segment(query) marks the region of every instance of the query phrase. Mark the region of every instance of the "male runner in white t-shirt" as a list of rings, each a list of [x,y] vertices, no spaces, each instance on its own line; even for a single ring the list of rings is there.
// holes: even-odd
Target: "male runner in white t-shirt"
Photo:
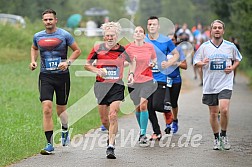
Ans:
[[[214,20],[211,24],[211,40],[208,41],[202,44],[195,54],[193,64],[199,67],[202,67],[203,73],[203,94],[202,103],[209,106],[210,116],[210,123],[215,137],[214,141],[214,145],[213,149],[218,150],[222,148],[228,151],[231,147],[228,141],[226,134],[229,118],[229,109],[230,101],[232,93],[233,85],[234,70],[238,67],[240,60],[241,62],[242,57],[240,53],[234,44],[223,39],[225,24],[220,20]],[[220,110],[220,122],[218,122],[218,114]],[[220,138],[219,136],[219,127],[221,128]],[[232,59],[235,62],[232,65]]]

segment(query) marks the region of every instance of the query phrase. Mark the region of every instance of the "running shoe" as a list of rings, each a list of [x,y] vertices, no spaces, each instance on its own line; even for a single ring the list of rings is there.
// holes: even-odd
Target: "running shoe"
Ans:
[[[139,144],[141,147],[145,147],[149,145],[148,144],[147,137],[145,135],[141,135],[140,138]]]
[[[164,130],[166,134],[170,134],[171,129],[171,125],[170,124],[166,124],[166,129]]]
[[[213,150],[220,150],[221,149],[220,140],[218,139],[214,139],[214,143]]]
[[[228,137],[226,136],[221,136],[220,140],[221,146],[224,150],[229,150],[231,147],[230,142],[229,144]]]
[[[177,133],[178,129],[178,122],[174,122],[173,120],[171,129],[174,134]]]
[[[69,131],[62,131],[62,137],[61,138],[62,146],[68,146],[70,142],[69,133]]]
[[[110,159],[116,159],[115,153],[114,152],[115,148],[112,147],[108,147],[106,151],[107,158]]]
[[[159,140],[163,137],[162,136],[161,134],[157,134],[153,133],[150,139],[150,141],[154,141],[152,140],[156,141],[155,140],[161,141]]]
[[[101,127],[101,131],[106,131],[107,130],[104,125],[101,125],[100,129]]]
[[[44,155],[48,155],[52,154],[52,151],[54,151],[54,148],[51,143],[48,143],[45,148],[40,151],[41,154]]]

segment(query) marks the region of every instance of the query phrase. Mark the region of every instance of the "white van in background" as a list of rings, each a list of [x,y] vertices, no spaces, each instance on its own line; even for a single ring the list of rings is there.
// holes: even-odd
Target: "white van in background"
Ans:
[[[4,25],[8,24],[13,25],[17,27],[20,27],[25,28],[26,26],[26,24],[24,18],[22,16],[10,14],[6,14],[0,13],[0,24],[4,24]]]

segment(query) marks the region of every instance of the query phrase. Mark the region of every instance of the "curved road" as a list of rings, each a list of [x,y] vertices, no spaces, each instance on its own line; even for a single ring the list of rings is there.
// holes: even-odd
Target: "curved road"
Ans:
[[[210,126],[208,108],[201,103],[202,91],[198,80],[193,80],[192,66],[187,71],[183,71],[184,82],[179,103],[179,130],[177,134],[163,137],[165,138],[160,142],[152,143],[147,147],[141,147],[136,143],[138,138],[138,126],[134,115],[130,114],[119,119],[119,134],[116,141],[116,152],[117,160],[109,160],[105,158],[106,142],[106,133],[96,130],[88,135],[82,136],[76,136],[69,148],[56,147],[55,154],[48,156],[36,155],[21,161],[21,162],[11,165],[13,167],[43,167],[62,166],[67,167],[90,166],[126,166],[130,167],[161,166],[192,166],[199,167],[197,166],[218,167],[239,166],[248,167],[252,165],[252,92],[248,87],[246,78],[238,74],[237,76],[230,107],[230,120],[228,134],[231,145],[231,150],[227,151],[216,151],[212,150],[213,142],[213,135]],[[162,114],[158,114],[161,126],[164,130],[164,120]],[[147,134],[151,134],[150,123]]]

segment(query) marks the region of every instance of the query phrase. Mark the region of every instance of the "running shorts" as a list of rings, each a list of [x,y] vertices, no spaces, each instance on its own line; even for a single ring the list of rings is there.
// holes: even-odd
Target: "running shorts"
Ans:
[[[125,87],[122,81],[120,81],[116,83],[109,83],[99,82],[95,82],[94,89],[95,96],[99,105],[107,105],[109,106],[112,102],[117,101],[123,101],[124,99],[124,91]]]
[[[39,76],[39,83],[40,101],[42,102],[46,100],[54,101],[53,100],[54,91],[56,94],[56,104],[59,105],[65,105],[67,104],[70,90],[70,74],[68,73],[56,74],[58,73],[52,74],[40,73]]]
[[[147,99],[152,93],[156,91],[157,87],[157,83],[152,80],[150,81],[149,81],[142,83],[134,83],[132,86],[128,87],[128,90],[130,94],[130,98],[131,98],[135,106],[138,106],[140,103],[140,99],[143,98]]]
[[[232,94],[232,90],[225,89],[223,90],[219,93],[215,94],[203,94],[202,103],[207,105],[210,106],[215,106],[219,105],[219,100],[222,99],[231,99]]]

